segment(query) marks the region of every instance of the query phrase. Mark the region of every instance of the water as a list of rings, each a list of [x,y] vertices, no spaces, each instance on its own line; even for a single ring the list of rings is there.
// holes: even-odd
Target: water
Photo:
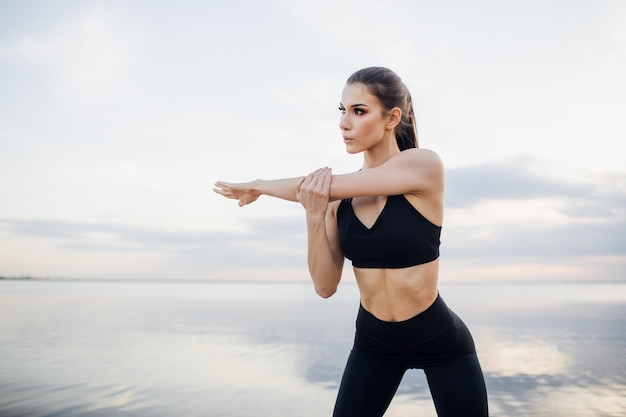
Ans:
[[[0,281],[0,417],[54,416],[151,417],[182,415],[204,417],[315,417],[331,415],[339,379],[352,342],[358,294],[354,285],[342,285],[340,292],[326,301],[316,296],[310,285],[297,283],[171,283]],[[626,284],[520,285],[443,285],[440,292],[449,306],[459,314],[472,330],[486,377],[491,416],[584,417],[626,416]],[[386,417],[436,416],[422,371],[408,371]]]

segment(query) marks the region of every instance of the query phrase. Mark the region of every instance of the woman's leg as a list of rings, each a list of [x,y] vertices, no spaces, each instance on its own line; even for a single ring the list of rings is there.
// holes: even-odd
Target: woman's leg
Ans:
[[[475,353],[457,358],[445,364],[424,369],[432,396],[439,417],[488,417],[487,394],[483,374],[477,357]]]
[[[405,372],[405,369],[393,366],[355,347],[351,353],[344,371],[334,411],[333,417],[381,417],[386,411],[398,387]]]

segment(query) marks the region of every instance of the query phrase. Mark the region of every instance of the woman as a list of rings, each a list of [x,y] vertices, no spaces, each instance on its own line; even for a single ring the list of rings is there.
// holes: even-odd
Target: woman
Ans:
[[[308,242],[308,266],[317,294],[328,298],[335,292],[340,281],[345,257],[351,260],[359,290],[361,302],[357,317],[354,344],[343,375],[334,411],[334,417],[352,416],[357,417],[382,416],[395,393],[405,371],[412,368],[424,369],[438,416],[487,416],[487,398],[484,380],[470,333],[464,324],[446,305],[438,293],[439,240],[443,215],[444,175],[442,163],[434,152],[418,148],[414,114],[410,94],[400,78],[388,68],[372,67],[357,71],[348,79],[342,94],[340,127],[348,154],[363,153],[364,161],[360,171],[343,175],[332,175],[330,168],[321,168],[305,177],[235,184],[218,181],[214,190],[225,197],[239,200],[240,207],[253,202],[262,194],[302,203],[306,211]]]

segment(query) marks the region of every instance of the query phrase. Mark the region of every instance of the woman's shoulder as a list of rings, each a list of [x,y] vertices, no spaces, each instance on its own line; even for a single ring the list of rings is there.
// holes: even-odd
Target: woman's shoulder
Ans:
[[[398,162],[420,169],[425,169],[443,171],[443,162],[439,155],[433,150],[421,148],[411,148],[403,151],[393,158],[397,158]]]
[[[402,156],[408,158],[417,158],[421,160],[427,160],[439,163],[441,163],[441,159],[438,154],[434,151],[430,149],[422,148],[409,148],[399,153],[398,156]]]

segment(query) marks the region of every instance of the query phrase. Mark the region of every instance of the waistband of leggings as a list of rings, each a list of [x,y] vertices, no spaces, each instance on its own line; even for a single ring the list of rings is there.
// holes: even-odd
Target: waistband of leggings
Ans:
[[[424,311],[406,320],[400,321],[385,321],[378,318],[368,311],[360,304],[357,318],[357,328],[367,329],[375,332],[377,328],[386,332],[391,331],[422,331],[426,332],[439,330],[451,320],[451,313],[449,308],[439,294],[434,302]]]

